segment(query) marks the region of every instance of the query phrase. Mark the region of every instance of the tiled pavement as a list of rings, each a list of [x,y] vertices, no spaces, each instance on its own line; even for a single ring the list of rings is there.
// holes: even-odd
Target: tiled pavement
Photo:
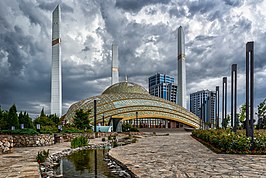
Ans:
[[[147,178],[145,177],[157,178],[170,177],[168,178],[183,177],[266,177],[266,155],[259,155],[255,156],[249,155],[235,155],[215,154],[200,143],[196,141],[187,132],[180,132],[178,133],[172,133],[168,136],[159,136],[145,137],[133,144],[115,148],[110,151],[110,155],[122,162],[140,178]],[[7,177],[14,177],[35,178],[39,177],[38,170],[38,165],[35,160],[38,151],[50,149],[50,153],[58,152],[70,147],[70,142],[66,142],[50,146],[38,147],[14,148],[13,153],[9,154],[0,155],[0,178]],[[91,143],[95,143],[100,142],[101,138],[91,140]]]
[[[140,139],[137,143],[115,148],[109,151],[110,155],[126,165],[131,171],[141,178],[160,178],[167,177],[171,178],[188,177],[248,177],[246,178],[255,177],[266,177],[266,155],[238,155],[218,154],[214,153],[192,138],[188,132],[180,132],[178,133],[172,133],[168,136],[159,136],[147,137]]]
[[[40,177],[38,171],[38,164],[35,159],[36,155],[37,155],[38,151],[50,149],[50,153],[58,152],[67,148],[70,148],[70,142],[64,142],[66,143],[62,143],[50,146],[40,147],[32,147],[14,148],[13,153],[9,154],[4,154],[0,155],[0,178],[19,177],[20,178],[38,178]]]

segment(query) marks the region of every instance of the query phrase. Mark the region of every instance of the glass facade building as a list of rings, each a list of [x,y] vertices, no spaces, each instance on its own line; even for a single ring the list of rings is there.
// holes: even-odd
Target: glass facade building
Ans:
[[[215,105],[216,93],[213,91],[205,90],[201,90],[203,91],[198,91],[194,93],[190,94],[190,111],[199,117],[205,119],[205,122],[211,122],[215,117]],[[205,113],[201,111],[201,107],[205,109]],[[201,106],[205,105],[204,106],[204,107]],[[204,113],[204,117],[203,115]]]
[[[149,78],[149,92],[151,95],[159,97],[172,102],[177,103],[177,86],[178,85],[174,84],[174,77],[164,74],[162,74],[158,73],[150,77]]]

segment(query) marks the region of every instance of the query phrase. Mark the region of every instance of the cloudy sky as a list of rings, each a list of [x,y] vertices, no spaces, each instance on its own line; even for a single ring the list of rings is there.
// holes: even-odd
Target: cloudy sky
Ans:
[[[177,47],[176,30],[180,25],[184,27],[186,44],[187,94],[204,89],[215,90],[216,85],[222,85],[222,76],[227,76],[230,83],[231,64],[238,63],[238,99],[239,105],[245,102],[245,44],[249,41],[255,41],[255,105],[261,102],[266,96],[266,1],[260,0],[255,1],[251,0],[198,0],[189,1],[183,0],[83,0],[78,1],[70,0],[55,1],[47,0],[9,0],[0,2],[0,104],[3,109],[8,109],[12,104],[16,104],[18,110],[25,110],[34,115],[40,112],[43,106],[48,114],[50,109],[51,40],[51,17],[53,9],[61,1],[62,19],[61,27],[62,43],[63,106],[63,113],[65,113],[71,104],[76,101],[99,94],[110,85],[111,65],[111,46],[113,42],[119,45],[120,78],[122,82],[127,74],[129,81],[134,82],[148,88],[148,77],[158,72],[177,76]],[[228,88],[230,98],[230,84]]]

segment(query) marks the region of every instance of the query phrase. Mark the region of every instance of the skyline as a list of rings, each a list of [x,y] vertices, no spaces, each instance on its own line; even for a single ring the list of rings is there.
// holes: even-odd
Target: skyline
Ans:
[[[187,77],[187,101],[190,93],[206,89],[215,91],[215,86],[219,85],[221,89],[223,75],[228,77],[228,92],[230,89],[230,68],[232,63],[237,63],[239,67],[238,74],[238,106],[245,102],[245,44],[249,41],[255,41],[255,107],[265,98],[266,84],[266,44],[264,43],[266,36],[265,24],[266,14],[263,10],[266,6],[265,1],[252,2],[244,1],[231,1],[227,0],[219,2],[205,1],[178,2],[153,0],[149,2],[137,1],[115,1],[102,1],[76,2],[66,1],[61,3],[62,19],[61,23],[62,29],[62,61],[63,91],[63,115],[72,103],[92,96],[101,94],[111,83],[111,47],[113,43],[118,44],[120,81],[124,81],[124,76],[127,75],[130,82],[134,82],[143,86],[148,90],[148,77],[158,72],[174,76],[176,80],[177,53],[176,30],[180,25],[185,29],[185,42]],[[18,111],[25,110],[32,114],[39,114],[43,106],[46,113],[50,113],[50,102],[51,48],[50,43],[52,28],[51,13],[59,2],[48,3],[44,1],[33,2],[17,1],[7,2],[0,2],[0,18],[3,23],[0,24],[0,86],[0,104],[3,109],[8,109],[12,104],[16,104]],[[231,96],[229,91],[227,96]]]

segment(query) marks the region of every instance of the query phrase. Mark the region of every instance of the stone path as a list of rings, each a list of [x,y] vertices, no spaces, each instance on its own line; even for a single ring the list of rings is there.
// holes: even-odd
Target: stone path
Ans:
[[[38,164],[35,159],[36,155],[37,155],[38,151],[46,150],[49,149],[50,154],[52,154],[56,152],[59,152],[65,149],[70,148],[70,142],[65,142],[63,143],[59,143],[51,146],[39,147],[28,147],[14,148],[13,153],[9,154],[4,154],[0,155],[0,178],[32,178],[39,178],[40,176],[38,170]],[[101,138],[96,138],[98,139],[92,139],[90,140],[90,144],[96,144],[101,142]]]
[[[13,153],[0,155],[0,178],[13,177],[35,178],[40,178],[38,171],[38,164],[35,159],[36,156],[39,150],[40,151],[49,149],[51,154],[52,153],[57,152],[63,150],[67,148],[70,148],[70,142],[64,142],[66,143],[62,143],[50,146],[40,147],[30,147],[14,148]]]
[[[266,155],[238,155],[218,154],[214,153],[192,138],[188,132],[183,132],[179,133],[172,133],[168,136],[155,136],[142,138],[136,143],[112,149],[109,153],[111,156],[123,163],[136,175],[141,178],[161,178],[202,177],[261,177],[266,178]]]

